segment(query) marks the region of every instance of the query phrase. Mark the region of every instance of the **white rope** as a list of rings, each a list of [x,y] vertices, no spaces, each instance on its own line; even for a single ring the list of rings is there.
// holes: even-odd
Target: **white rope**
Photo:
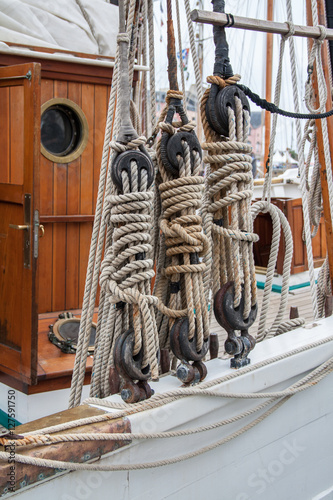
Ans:
[[[302,136],[300,119],[296,119],[296,131],[299,156],[298,160],[300,173],[300,181],[302,196],[302,204],[304,224],[304,230],[306,247],[308,263],[312,306],[314,318],[318,318],[318,314],[314,268],[312,246],[311,235],[311,231],[306,183],[305,161],[301,145],[302,145]],[[292,78],[293,95],[295,112],[298,113],[300,112],[298,97],[298,89],[296,69],[296,60],[295,53],[294,38],[290,37],[289,42]],[[287,17],[289,22],[293,23],[291,0],[286,0],[287,8]],[[315,40],[313,44],[317,43]]]
[[[333,371],[333,358],[331,358],[285,390],[271,393],[250,393],[246,394],[214,393],[199,388],[178,390],[186,395],[201,393],[209,396],[251,398],[270,398],[267,402],[228,419],[197,428],[149,434],[139,433],[130,433],[110,435],[103,434],[73,435],[55,436],[45,435],[46,428],[42,435],[38,435],[38,430],[25,437],[17,444],[43,444],[48,441],[60,442],[70,440],[112,439],[119,440],[168,438],[185,436],[214,429],[223,425],[236,422],[242,418],[262,409],[267,405],[271,404],[274,399],[282,399],[256,419],[230,435],[214,443],[189,453],[169,459],[160,460],[153,463],[110,465],[82,464],[53,460],[37,459],[24,455],[17,454],[16,461],[33,465],[71,470],[136,470],[167,465],[192,458],[217,447],[249,430],[271,414],[293,395],[317,383]],[[0,459],[7,460],[10,454],[1,452]],[[168,399],[166,394],[160,396]],[[328,339],[320,343],[326,343]],[[110,417],[116,418],[114,414]],[[302,348],[297,351],[305,350]]]
[[[293,253],[293,242],[291,230],[288,221],[282,211],[277,207],[267,201],[261,201],[253,204],[251,208],[253,220],[261,212],[267,212],[271,215],[272,221],[272,241],[267,270],[261,309],[257,334],[257,341],[259,342],[266,338],[270,338],[286,330],[286,326],[293,328],[301,324],[304,324],[304,320],[290,320],[286,323],[282,323],[287,305],[288,297],[290,273],[290,269]],[[285,245],[285,254],[283,266],[283,270],[281,294],[280,302],[278,311],[273,323],[270,328],[266,329],[266,324],[270,300],[274,274],[279,249],[281,226],[283,230]]]
[[[151,130],[154,130],[156,126],[156,102],[155,79],[155,67],[154,44],[154,25],[153,0],[148,0],[148,20],[149,42],[149,68],[150,96],[150,117],[151,129],[149,135],[151,134]]]
[[[193,23],[191,19],[190,12],[191,12],[189,0],[185,0],[185,8],[187,21],[188,31],[190,43],[191,53],[193,62],[195,78],[197,95],[198,102],[200,103],[202,99],[203,94],[202,85],[202,77],[200,71],[199,61],[198,54],[196,50],[194,32],[193,27]]]
[[[119,113],[115,106],[117,92],[119,92],[119,51],[117,47],[116,60],[113,76],[104,141],[101,169],[93,230],[89,255],[85,288],[77,349],[72,379],[69,407],[77,406],[80,402],[85,374],[92,320],[94,312],[99,274],[104,246],[106,251],[111,241],[112,229],[108,228],[106,233],[107,210],[109,206],[104,199],[104,193],[110,193],[112,184],[111,179],[111,167],[112,156],[109,148],[112,126],[114,137],[118,132],[120,120]],[[91,391],[96,390],[94,379],[96,375],[96,385],[100,385],[101,368],[100,364],[102,359],[101,348],[105,343],[105,339],[101,338],[101,345],[99,345],[102,323],[102,319],[99,315],[95,342],[96,346],[94,364],[97,368],[93,373],[92,378]],[[125,37],[129,37],[133,29],[135,33],[134,19],[136,0],[130,0],[127,24],[127,34],[123,34],[117,37],[119,42]],[[133,46],[130,56],[129,71],[133,76],[135,46]],[[100,300],[100,310],[108,310],[109,305],[105,305],[105,293],[101,293]]]
[[[107,175],[110,169],[109,142],[110,142],[112,127],[112,119],[114,114],[116,97],[119,61],[119,52],[117,48],[116,59],[116,63],[114,69],[109,102],[105,133],[97,198],[93,228],[88,262],[87,271],[80,324],[80,328],[73,372],[69,404],[70,408],[80,403],[83,382],[81,382],[82,376],[85,372],[86,362],[88,351],[86,347],[87,343],[85,339],[90,338],[91,325],[93,316],[96,298],[98,280],[98,276],[104,242],[105,226],[105,220],[102,216],[103,208],[103,201],[105,185],[108,184]]]
[[[319,25],[321,35],[318,40],[313,40],[312,48],[309,55],[309,67],[313,66],[315,62],[318,83],[319,103],[318,109],[314,109],[312,98],[312,87],[310,77],[306,83],[305,96],[306,104],[310,112],[323,112],[326,110],[327,94],[327,88],[323,69],[321,53],[322,48],[322,44],[326,36],[326,28]],[[330,150],[327,123],[327,119],[323,119],[321,122],[324,151],[325,165],[321,165],[320,168],[325,170],[327,178],[327,182],[329,198],[330,215],[333,219],[333,185],[332,166]],[[330,275],[328,265],[328,256],[323,265],[318,280],[317,288],[318,308],[318,316],[321,317],[324,313],[324,308],[325,298],[322,294],[331,295]],[[313,25],[318,25],[318,7],[316,2],[313,0],[311,2]],[[325,278],[326,282],[322,283]]]

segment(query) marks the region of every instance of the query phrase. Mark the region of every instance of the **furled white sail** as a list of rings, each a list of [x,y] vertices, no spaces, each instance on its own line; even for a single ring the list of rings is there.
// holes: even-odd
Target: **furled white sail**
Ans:
[[[104,0],[59,0],[55,1],[45,0],[0,0],[0,43],[10,43],[70,50],[72,51],[109,56],[115,55],[116,47],[116,38],[118,31],[118,7]]]

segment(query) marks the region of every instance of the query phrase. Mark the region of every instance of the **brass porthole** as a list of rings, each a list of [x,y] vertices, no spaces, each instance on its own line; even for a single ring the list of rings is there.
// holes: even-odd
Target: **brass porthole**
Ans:
[[[61,163],[70,163],[81,155],[87,145],[89,133],[89,129],[87,120],[81,108],[71,100],[63,98],[54,98],[43,104],[41,108],[41,153],[52,162]]]

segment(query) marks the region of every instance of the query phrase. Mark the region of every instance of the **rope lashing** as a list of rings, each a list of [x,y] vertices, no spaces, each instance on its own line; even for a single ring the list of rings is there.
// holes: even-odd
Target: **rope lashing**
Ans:
[[[113,152],[110,168],[112,182],[105,193],[103,217],[107,230],[107,234],[104,257],[100,274],[101,295],[97,330],[99,335],[95,352],[91,386],[91,395],[99,395],[106,396],[120,390],[124,401],[134,402],[151,396],[152,392],[147,382],[149,377],[158,379],[158,339],[154,307],[158,301],[151,295],[150,282],[154,276],[153,265],[152,229],[154,216],[153,209],[153,192],[152,188],[154,169],[152,162],[145,148],[146,140],[144,136],[139,137],[131,122],[129,76],[133,75],[133,41],[137,28],[134,14],[137,8],[136,2],[131,3],[128,16],[129,25],[125,34],[124,6],[122,1],[119,10],[119,18],[120,33],[117,38],[120,57],[119,72],[120,76],[115,83],[118,91],[118,106],[115,121],[120,120],[120,127],[116,140],[111,141],[110,145]],[[130,38],[132,40],[129,54],[128,49]],[[129,38],[129,31],[133,36]]]
[[[189,320],[189,339],[192,339],[197,328],[197,347],[199,351],[202,347],[203,342],[208,336],[208,314],[206,304],[202,302],[205,295],[203,290],[202,275],[205,265],[193,258],[194,254],[200,257],[206,253],[208,246],[207,238],[202,232],[201,217],[195,213],[201,207],[204,178],[198,175],[201,167],[201,156],[198,150],[199,144],[194,143],[196,149],[190,149],[191,139],[196,140],[192,132],[195,126],[193,123],[179,122],[172,122],[174,112],[172,108],[169,120],[165,122],[160,121],[159,125],[162,132],[162,137],[157,147],[157,155],[159,171],[157,182],[160,191],[161,207],[160,228],[162,232],[162,242],[157,266],[159,273],[156,279],[154,292],[162,301],[162,292],[169,289],[168,280],[170,281],[170,289],[165,299],[171,309],[181,309],[183,303],[187,309]],[[178,166],[178,177],[173,175],[177,170],[173,163],[170,169],[169,160],[162,141],[166,142],[170,157],[171,138],[176,138],[180,133],[180,143],[175,144],[180,154],[176,155]],[[161,347],[168,347],[169,339],[168,333],[169,329],[161,313],[157,316],[161,325],[160,336]],[[163,116],[167,116],[174,99],[178,99],[177,106],[181,106],[181,92],[168,91],[166,98],[166,109]],[[170,321],[172,327],[175,320]]]
[[[253,226],[250,214],[250,207],[253,186],[251,148],[247,143],[250,124],[250,115],[248,102],[243,92],[238,90],[239,75],[234,75],[229,60],[229,51],[224,27],[214,26],[215,59],[213,75],[208,77],[206,81],[212,85],[204,94],[201,103],[201,115],[206,141],[202,146],[208,153],[204,159],[206,166],[206,193],[203,211],[204,231],[211,243],[209,251],[203,260],[207,267],[204,281],[208,301],[211,289],[214,297],[214,313],[218,322],[229,334],[224,346],[228,353],[234,355],[230,365],[238,368],[250,362],[247,356],[256,343],[247,330],[255,319],[257,308],[255,271],[252,245],[258,238],[253,233]],[[224,12],[225,2],[221,0],[213,0],[213,12]],[[233,18],[227,15],[228,24],[232,24]],[[237,330],[241,330],[241,336],[235,335]]]
[[[244,319],[252,317],[256,303],[256,284],[252,245],[258,238],[252,231],[252,220],[249,216],[252,196],[252,169],[251,146],[247,145],[250,117],[245,101],[232,93],[233,108],[226,107],[222,110],[221,93],[228,89],[232,92],[240,78],[238,74],[226,79],[213,74],[206,79],[213,86],[206,91],[201,102],[201,115],[206,141],[201,147],[209,153],[203,159],[207,166],[206,177],[206,197],[203,212],[205,233],[212,242],[212,248],[204,259],[207,269],[205,276],[205,284],[206,290],[212,289],[213,296],[215,296],[214,310],[218,322],[229,331],[228,335],[234,335],[229,328],[223,305],[218,305],[215,301],[225,296],[217,293],[222,287],[229,295],[231,290],[227,283],[234,283],[234,297],[233,304],[236,311],[242,300],[243,318],[239,318],[238,324],[243,323]],[[238,338],[234,337],[233,344],[241,348]],[[225,123],[222,128],[220,118],[223,112]],[[228,139],[221,134],[221,130],[228,135]],[[252,349],[254,344],[251,339],[250,344]]]
[[[116,309],[113,329],[113,339],[109,342],[110,350],[108,365],[111,369],[111,376],[119,377],[121,394],[125,401],[134,402],[151,396],[152,391],[147,383],[148,378],[158,379],[158,337],[155,319],[154,305],[156,301],[150,295],[150,280],[154,275],[152,259],[148,257],[152,252],[150,228],[152,224],[153,200],[153,192],[149,189],[153,181],[154,167],[144,147],[145,138],[138,138],[130,120],[128,103],[129,85],[128,79],[127,54],[128,37],[120,34],[117,42],[123,45],[121,55],[121,90],[120,99],[121,125],[117,140],[113,145],[113,149],[116,153],[111,167],[111,174],[114,185],[112,194],[105,199],[110,208],[110,215],[106,214],[112,230],[112,243],[106,251],[101,274],[101,288],[111,294],[110,301]],[[124,5],[120,9],[120,31],[125,29],[122,19]]]

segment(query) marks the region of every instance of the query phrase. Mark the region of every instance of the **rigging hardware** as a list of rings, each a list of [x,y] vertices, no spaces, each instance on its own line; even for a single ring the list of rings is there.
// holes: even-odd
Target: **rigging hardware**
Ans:
[[[252,306],[248,318],[243,317],[245,301],[244,298],[244,289],[243,287],[242,295],[239,306],[234,309],[234,297],[235,295],[233,282],[227,282],[216,294],[214,300],[214,311],[216,319],[221,326],[227,331],[228,337],[225,343],[225,349],[227,353],[235,356],[231,360],[231,367],[238,368],[245,366],[250,363],[250,359],[247,357],[249,353],[255,346],[255,339],[248,333],[248,329],[252,326],[256,318],[258,309],[257,302]],[[237,336],[235,330],[241,330],[241,336]]]

